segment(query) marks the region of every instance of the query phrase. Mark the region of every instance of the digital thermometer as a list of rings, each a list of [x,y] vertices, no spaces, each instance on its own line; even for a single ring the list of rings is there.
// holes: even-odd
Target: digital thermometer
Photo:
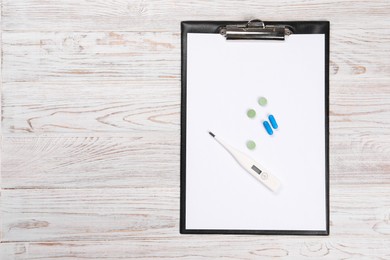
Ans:
[[[212,132],[209,132],[210,135],[228,151],[243,168],[247,171],[254,177],[262,183],[273,192],[277,192],[280,186],[280,181],[274,176],[267,171],[258,163],[243,153],[234,148],[215,136]]]

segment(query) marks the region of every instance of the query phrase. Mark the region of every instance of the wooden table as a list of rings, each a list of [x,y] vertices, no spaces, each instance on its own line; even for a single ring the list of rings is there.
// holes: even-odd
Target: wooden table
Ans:
[[[269,256],[290,257],[298,259],[323,257],[329,259],[390,259],[390,2],[380,1],[302,1],[217,1],[67,0],[48,1],[40,0],[2,0],[2,108],[1,259],[120,259],[149,259],[153,258],[176,259],[251,259]],[[330,173],[331,233],[329,237],[201,235],[179,235],[180,57],[180,20],[247,20],[254,17],[269,20],[329,20],[331,25],[330,112]]]

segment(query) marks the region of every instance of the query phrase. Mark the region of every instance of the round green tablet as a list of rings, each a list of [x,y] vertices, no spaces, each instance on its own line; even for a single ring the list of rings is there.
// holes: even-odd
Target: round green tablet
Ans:
[[[248,141],[247,141],[246,145],[249,150],[251,150],[255,149],[256,145],[256,143],[254,141],[250,140]]]
[[[262,106],[266,106],[267,104],[267,99],[264,97],[260,97],[258,100],[259,105]]]
[[[252,109],[249,109],[247,112],[247,116],[250,118],[254,118],[256,115],[256,111]]]

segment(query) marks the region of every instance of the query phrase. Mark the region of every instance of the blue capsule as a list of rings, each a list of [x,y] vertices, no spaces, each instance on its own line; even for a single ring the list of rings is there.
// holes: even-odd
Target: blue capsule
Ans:
[[[268,118],[273,128],[276,129],[278,128],[278,125],[273,115],[269,115],[269,117]]]
[[[263,121],[263,125],[269,135],[272,135],[273,133],[273,131],[269,123],[267,122],[269,121]]]

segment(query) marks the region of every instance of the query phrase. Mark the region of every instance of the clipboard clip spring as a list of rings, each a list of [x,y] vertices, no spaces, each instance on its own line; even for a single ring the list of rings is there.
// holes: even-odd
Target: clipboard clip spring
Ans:
[[[256,19],[255,20],[251,20],[246,23],[247,24],[227,25],[220,28],[219,33],[224,36],[225,36],[227,40],[285,40],[285,35],[289,35],[293,33],[292,27],[284,25],[265,25],[263,21]]]

